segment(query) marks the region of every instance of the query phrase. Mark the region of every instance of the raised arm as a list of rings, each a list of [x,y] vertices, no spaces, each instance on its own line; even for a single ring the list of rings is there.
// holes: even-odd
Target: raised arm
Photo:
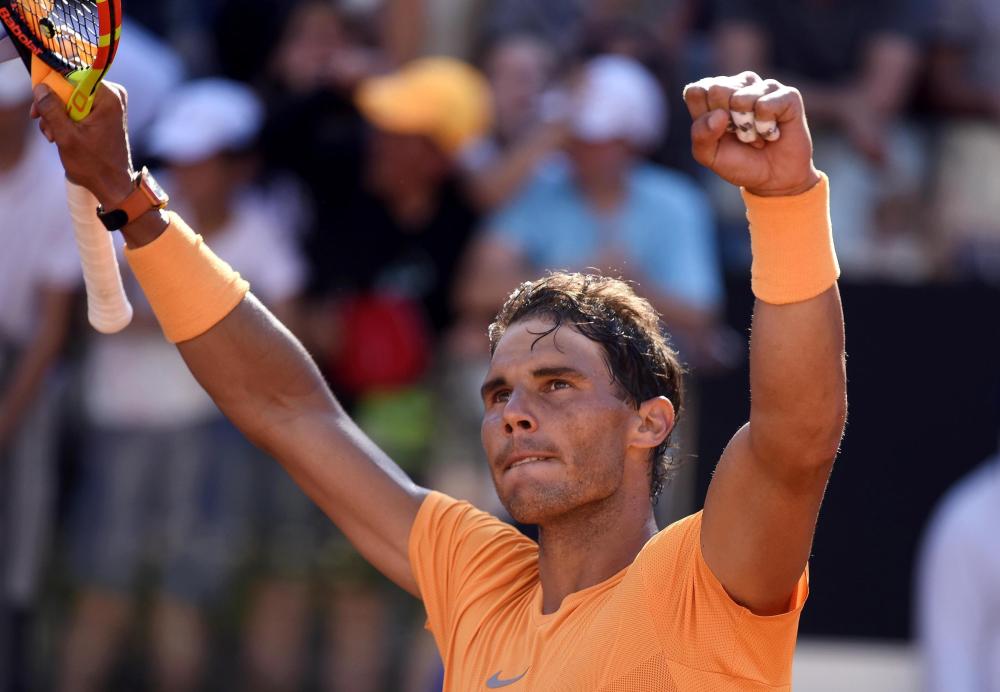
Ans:
[[[372,564],[407,591],[419,596],[408,558],[408,540],[411,526],[426,492],[417,486],[358,429],[332,395],[311,359],[292,334],[249,293],[231,312],[205,332],[177,344],[192,373],[225,413],[247,437],[276,457],[290,474]],[[118,87],[103,86],[91,116],[79,124],[71,122],[57,98],[43,89],[36,93],[35,112],[48,139],[57,143],[68,178],[90,189],[105,208],[114,208],[134,189],[124,114],[125,92]],[[146,258],[159,252],[169,221],[162,213],[151,211],[122,229],[130,249],[142,249]],[[149,295],[154,309],[177,296]],[[176,266],[180,288],[193,266]]]
[[[732,597],[760,615],[786,611],[790,596],[807,563],[820,504],[844,428],[846,409],[843,320],[836,281],[836,268],[829,237],[825,185],[812,163],[812,148],[800,94],[796,90],[747,72],[737,77],[705,79],[685,89],[685,98],[693,119],[694,158],[730,182],[744,187],[751,221],[754,256],[753,285],[756,298],[751,341],[751,416],[725,449],[709,489],[703,517],[702,544],[705,561]],[[768,131],[774,122],[781,137],[757,135],[753,142],[745,143],[726,131],[731,111],[754,114],[760,130]]]

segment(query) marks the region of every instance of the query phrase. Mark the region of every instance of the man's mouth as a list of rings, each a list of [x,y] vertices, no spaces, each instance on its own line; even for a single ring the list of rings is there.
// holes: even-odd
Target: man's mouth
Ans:
[[[517,467],[533,463],[551,461],[554,457],[546,456],[532,456],[518,459],[507,466],[506,470],[508,471]]]

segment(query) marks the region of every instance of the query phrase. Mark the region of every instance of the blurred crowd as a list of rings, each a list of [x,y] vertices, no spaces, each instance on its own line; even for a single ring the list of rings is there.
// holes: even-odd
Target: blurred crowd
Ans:
[[[111,78],[126,85],[135,160],[154,169],[177,211],[250,281],[254,292],[298,336],[365,431],[420,482],[500,513],[480,451],[478,387],[489,356],[485,332],[492,316],[516,284],[552,269],[591,270],[627,278],[658,308],[694,379],[741,366],[746,341],[725,323],[727,277],[745,289],[750,257],[743,209],[736,191],[700,173],[691,159],[681,86],[702,76],[752,71],[796,85],[804,95],[819,166],[831,176],[832,213],[844,282],[909,284],[1000,279],[1000,5],[992,0],[778,1],[770,0],[173,0],[161,3],[126,3],[124,38]],[[417,603],[389,586],[311,505],[275,462],[250,446],[221,416],[168,344],[123,264],[136,319],[119,335],[100,336],[84,325],[78,268],[57,159],[28,117],[30,93],[17,64],[0,69],[0,339],[0,692],[35,689],[75,692],[112,689],[377,692],[440,690],[439,667]],[[1000,690],[1000,618],[971,599],[968,626],[979,633],[927,638],[934,690]],[[956,590],[943,572],[968,558],[949,552],[955,542],[989,541],[1000,503],[1000,473],[994,460],[953,499],[927,553],[926,602],[941,603],[932,589]],[[1000,552],[995,542],[961,587],[996,604]],[[927,614],[928,633],[966,628],[957,605]],[[661,519],[695,509],[680,477]],[[934,645],[938,641],[984,653],[961,666]],[[694,416],[682,423],[678,455],[694,457]],[[958,687],[962,675],[980,675],[983,687]],[[949,543],[946,526],[971,529]],[[981,511],[955,509],[964,496]]]

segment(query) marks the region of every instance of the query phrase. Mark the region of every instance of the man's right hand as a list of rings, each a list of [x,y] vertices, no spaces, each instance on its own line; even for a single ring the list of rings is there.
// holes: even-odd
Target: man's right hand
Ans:
[[[57,145],[62,163],[69,180],[90,190],[105,208],[113,208],[128,196],[134,188],[133,180],[134,172],[131,159],[127,127],[127,93],[123,86],[110,83],[100,83],[92,112],[82,122],[75,122],[69,116],[65,105],[57,95],[45,85],[35,86],[31,116],[39,119],[41,130],[48,140]]]

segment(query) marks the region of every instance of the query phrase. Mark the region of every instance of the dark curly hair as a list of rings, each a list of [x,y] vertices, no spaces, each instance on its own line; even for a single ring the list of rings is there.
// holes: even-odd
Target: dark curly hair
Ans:
[[[488,330],[491,356],[508,327],[516,322],[533,317],[543,317],[553,322],[553,326],[543,336],[566,324],[603,347],[607,365],[622,399],[637,409],[642,402],[658,396],[667,396],[679,418],[683,401],[683,369],[656,312],[647,300],[637,295],[629,284],[621,280],[597,275],[561,272],[551,272],[543,278],[521,284],[508,298]],[[654,503],[677,465],[669,455],[671,434],[653,450],[650,477],[650,496]]]

